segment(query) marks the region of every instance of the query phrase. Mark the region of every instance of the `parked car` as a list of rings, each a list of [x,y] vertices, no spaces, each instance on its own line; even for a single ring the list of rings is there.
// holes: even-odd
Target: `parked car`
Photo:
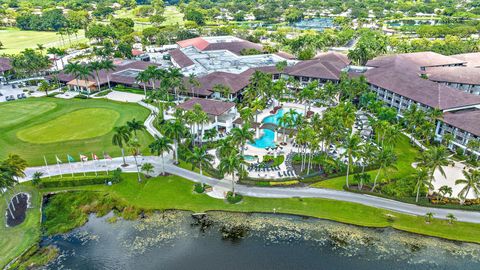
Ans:
[[[17,94],[17,98],[19,99],[23,99],[27,97],[26,96],[25,93],[19,93],[21,94]]]
[[[7,95],[5,99],[7,100],[5,101],[10,101],[15,100],[14,96],[12,95],[8,96]]]

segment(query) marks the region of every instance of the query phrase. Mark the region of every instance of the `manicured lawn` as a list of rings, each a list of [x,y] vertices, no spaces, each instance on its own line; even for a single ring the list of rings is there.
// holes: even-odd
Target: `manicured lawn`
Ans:
[[[165,21],[162,24],[162,26],[168,26],[177,25],[183,26],[184,24],[183,17],[185,16],[180,12],[176,6],[166,6],[163,16],[165,17]],[[147,27],[151,27],[151,24],[147,18],[139,17],[135,16],[133,9],[126,10],[128,9],[123,9],[117,11],[115,15],[120,18],[128,18],[132,19],[136,23],[134,27],[136,31],[140,31]]]
[[[49,163],[55,163],[55,154],[65,161],[67,153],[77,159],[80,153],[88,155],[93,152],[100,156],[105,152],[113,156],[120,156],[120,149],[112,145],[113,127],[122,125],[134,118],[143,121],[148,117],[149,113],[147,109],[135,104],[123,103],[100,99],[92,100],[84,100],[76,99],[68,100],[53,98],[29,98],[29,99],[0,104],[0,134],[0,159],[4,158],[10,153],[15,153],[27,160],[29,166],[44,165],[43,156],[45,155]],[[148,144],[152,139],[148,133],[142,132],[139,136],[139,141],[145,151]]]
[[[398,178],[402,178],[410,175],[415,171],[411,164],[415,161],[415,159],[418,154],[418,150],[411,146],[408,137],[401,135],[399,140],[395,148],[395,152],[397,156],[397,165],[396,163],[397,170],[390,169],[387,176],[391,179]],[[333,189],[342,190],[346,182],[346,177],[344,176],[334,178],[312,184],[312,187],[324,188],[328,188]],[[378,171],[374,170],[367,173],[371,175],[371,180],[373,181]],[[379,177],[380,182],[387,177],[382,173]],[[353,180],[353,174],[349,179],[350,181]]]
[[[35,31],[24,31],[17,28],[0,28],[0,40],[4,45],[3,49],[0,50],[0,54],[6,53],[7,54],[15,54],[27,48],[36,48],[38,44],[42,44],[46,47],[65,47],[71,45],[67,37],[64,37],[64,41],[62,43],[61,36],[55,32]],[[79,30],[76,38],[73,34],[70,38],[73,44],[86,41],[86,38],[84,37],[83,30]]]
[[[5,218],[6,204],[4,196],[0,196],[0,268],[1,268],[13,259],[21,254],[25,250],[38,242],[40,235],[40,213],[39,208],[41,201],[38,191],[33,187],[26,185],[21,185],[15,190],[20,191],[20,190],[25,191],[32,195],[31,203],[33,208],[29,209],[27,212],[26,220],[21,224],[12,228],[5,227]]]

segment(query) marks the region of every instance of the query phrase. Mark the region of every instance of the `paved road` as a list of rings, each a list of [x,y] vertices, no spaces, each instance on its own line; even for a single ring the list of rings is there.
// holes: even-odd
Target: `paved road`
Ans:
[[[253,187],[242,185],[236,185],[237,192],[246,196],[266,198],[289,198],[293,197],[312,198],[323,198],[356,203],[406,214],[422,216],[429,212],[434,213],[435,217],[444,219],[447,214],[451,213],[455,215],[459,221],[476,223],[480,223],[480,212],[465,211],[423,207],[378,197],[336,190],[312,188],[308,187],[287,188],[261,187]],[[27,177],[21,182],[31,179],[34,172],[39,171],[43,172],[45,176],[52,175],[59,175],[61,171],[65,175],[69,175],[72,171],[76,173],[83,172],[103,171],[107,169],[112,170],[121,166],[122,158],[115,158],[110,161],[88,161],[83,164],[79,163],[54,165],[29,168],[26,171]],[[205,183],[215,187],[231,189],[231,180],[220,180],[201,175],[197,173],[177,167],[172,162],[171,155],[166,160],[165,168],[168,173],[177,175],[192,181]],[[155,168],[155,174],[161,173],[161,158],[152,156],[146,156],[144,157],[139,157],[139,166],[146,162],[152,163]],[[136,172],[134,158],[130,156],[127,159],[128,166],[121,169],[126,172]]]

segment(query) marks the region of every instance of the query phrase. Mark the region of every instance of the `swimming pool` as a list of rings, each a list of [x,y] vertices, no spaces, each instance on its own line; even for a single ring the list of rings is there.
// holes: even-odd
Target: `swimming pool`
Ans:
[[[273,147],[277,146],[276,145],[274,141],[274,131],[269,129],[263,129],[263,135],[259,138],[255,140],[255,143],[251,144],[252,146],[260,148]],[[279,119],[289,110],[287,109],[279,109],[276,114],[265,117],[262,121],[262,123],[273,123],[271,124],[279,125]],[[301,110],[295,109],[296,113],[303,114],[303,110]]]

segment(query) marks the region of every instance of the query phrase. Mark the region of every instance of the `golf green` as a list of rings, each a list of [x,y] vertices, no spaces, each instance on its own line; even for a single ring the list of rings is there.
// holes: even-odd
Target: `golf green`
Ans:
[[[87,109],[82,109],[68,113],[50,121],[44,123],[20,130],[17,134],[18,138],[24,141],[34,143],[49,143],[66,141],[71,140],[80,140],[104,135],[111,131],[120,115],[119,113],[111,109],[97,108],[91,108]]]
[[[27,161],[29,166],[39,166],[44,164],[44,155],[50,165],[55,162],[55,155],[62,156],[68,155],[77,156],[81,153],[107,153],[111,156],[121,156],[120,148],[112,144],[113,127],[124,125],[133,119],[143,121],[149,116],[149,110],[137,104],[132,103],[116,102],[104,99],[72,99],[68,100],[51,97],[43,98],[30,98],[23,100],[18,100],[0,104],[0,161],[10,154],[18,154]],[[142,152],[148,153],[148,144],[152,141],[152,137],[146,132],[140,132],[139,137]]]

